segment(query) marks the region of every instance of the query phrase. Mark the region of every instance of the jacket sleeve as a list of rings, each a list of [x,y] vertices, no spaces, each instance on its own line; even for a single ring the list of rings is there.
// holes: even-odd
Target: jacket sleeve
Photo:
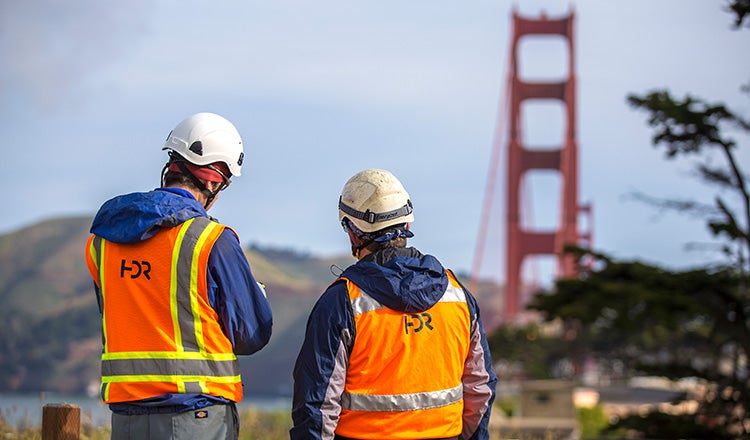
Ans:
[[[215,243],[210,253],[208,261],[208,277],[209,301],[218,314],[224,332],[233,344],[235,355],[248,355],[256,352],[265,346],[270,339],[272,331],[272,312],[263,287],[254,278],[247,260],[240,246],[238,236],[230,229],[225,229]]]
[[[328,440],[333,439],[341,408],[340,399],[343,392],[346,376],[349,356],[354,340],[354,324],[345,283],[340,282],[332,285],[320,298],[311,312],[307,324],[304,340],[296,361],[293,373],[294,383],[292,411],[293,427],[290,431],[290,439],[319,439]]]
[[[493,402],[495,398],[495,390],[498,379],[494,371],[486,336],[481,319],[478,305],[474,297],[466,290],[472,320],[471,337],[467,359],[465,360],[464,371],[462,379],[464,395],[463,429],[460,439],[485,440],[489,439],[489,421]]]

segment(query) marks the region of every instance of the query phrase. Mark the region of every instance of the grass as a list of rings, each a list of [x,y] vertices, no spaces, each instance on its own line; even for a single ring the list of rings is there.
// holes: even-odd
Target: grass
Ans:
[[[266,440],[289,439],[288,433],[292,423],[290,414],[286,411],[265,411],[253,409],[247,409],[240,412],[240,440],[261,439]],[[9,423],[10,413],[15,409],[1,409],[0,414],[0,439],[37,440],[42,438],[42,429],[41,422],[32,422],[28,417],[14,418],[18,420],[13,424]],[[82,413],[80,429],[80,440],[110,440],[110,426],[95,426],[87,416]]]
[[[240,440],[280,440],[289,438],[288,432],[292,425],[291,414],[287,411],[269,411],[250,408],[240,410]],[[37,440],[42,438],[42,427],[40,422],[31,422],[28,417],[16,418],[17,422],[13,425],[8,422],[11,409],[0,409],[0,439]],[[110,440],[110,426],[96,426],[86,414],[81,415],[80,440]],[[601,426],[601,416],[596,410],[593,414],[579,415],[579,421],[583,422],[583,432],[585,436],[595,435]],[[521,440],[556,440],[564,438],[552,432],[547,432],[541,436],[519,435],[510,436]],[[492,433],[489,440],[498,440],[509,438],[507,434],[502,437],[498,434]],[[497,406],[494,410],[501,410]],[[593,424],[591,419],[595,420]]]

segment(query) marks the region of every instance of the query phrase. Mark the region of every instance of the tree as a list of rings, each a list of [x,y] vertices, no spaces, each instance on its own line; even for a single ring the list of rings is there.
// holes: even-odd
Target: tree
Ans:
[[[666,90],[655,90],[642,96],[631,95],[626,99],[635,108],[649,113],[648,123],[654,128],[653,145],[665,148],[666,158],[687,157],[697,159],[695,176],[703,183],[717,189],[715,199],[709,203],[687,199],[662,199],[638,194],[639,198],[657,206],[703,217],[726,258],[719,263],[685,271],[673,271],[635,261],[615,261],[605,255],[582,249],[568,249],[581,257],[593,258],[594,264],[578,279],[562,279],[555,281],[555,295],[537,294],[528,307],[541,312],[547,321],[560,321],[577,330],[576,336],[603,365],[614,361],[623,364],[628,372],[663,376],[673,379],[698,378],[707,386],[697,397],[700,403],[697,413],[677,416],[654,413],[645,418],[637,416],[623,420],[616,426],[636,430],[649,437],[672,438],[750,438],[750,294],[748,290],[750,267],[750,196],[745,175],[736,157],[737,141],[725,133],[730,129],[750,134],[750,122],[722,104],[712,104],[691,95],[677,99]],[[750,27],[750,0],[729,1],[726,9],[735,15],[734,28]]]
[[[748,301],[737,297],[738,275],[732,270],[699,269],[675,272],[636,261],[617,262],[604,255],[577,249],[578,256],[595,257],[595,266],[581,279],[557,279],[555,295],[537,294],[528,307],[542,313],[546,321],[563,321],[568,328],[576,328],[576,339],[584,341],[589,355],[602,367],[621,365],[629,375],[641,374],[661,376],[676,380],[684,378],[700,378],[707,386],[705,394],[697,396],[702,402],[700,411],[692,416],[694,438],[701,431],[708,432],[706,438],[730,438],[739,432],[747,433],[741,426],[744,419],[750,416],[750,386],[746,362],[750,347],[750,330],[747,325],[750,309]],[[686,427],[684,417],[672,425],[659,423],[661,438],[668,438]],[[635,429],[639,416],[620,424]]]
[[[641,195],[639,197],[651,203],[664,207],[707,217],[707,223],[712,233],[725,242],[724,252],[733,258],[736,269],[747,273],[750,253],[750,196],[747,185],[747,178],[743,173],[737,160],[735,152],[737,145],[735,140],[723,134],[722,127],[731,126],[750,133],[750,122],[741,118],[721,104],[710,104],[689,95],[681,100],[675,99],[665,90],[657,90],[644,96],[630,95],[627,100],[633,107],[646,110],[650,113],[649,124],[657,128],[653,138],[654,146],[666,146],[666,157],[670,159],[681,156],[700,156],[703,160],[696,165],[696,176],[705,183],[716,186],[739,202],[739,208],[733,208],[733,204],[719,193],[712,205],[691,200],[657,199]],[[713,165],[709,158],[717,149],[724,160],[723,164]]]
[[[729,2],[728,9],[737,16],[734,24],[737,29],[742,26],[743,22],[747,17],[748,21],[748,26],[750,26],[750,0],[734,0]]]
[[[494,359],[499,374],[506,378],[517,376],[529,379],[547,379],[572,375],[565,368],[564,364],[570,353],[570,344],[565,341],[561,341],[553,332],[547,331],[536,324],[530,323],[521,327],[505,324],[498,327],[488,338],[491,353],[502,354],[502,358]]]

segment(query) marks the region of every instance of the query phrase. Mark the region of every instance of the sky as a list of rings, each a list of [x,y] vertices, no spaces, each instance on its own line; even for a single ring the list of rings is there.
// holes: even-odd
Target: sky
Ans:
[[[552,19],[575,13],[575,64],[578,91],[579,199],[593,205],[593,247],[621,259],[636,259],[673,268],[696,266],[716,256],[705,252],[686,252],[686,243],[711,241],[702,221],[655,210],[628,197],[634,192],[711,201],[714,191],[690,180],[691,161],[665,161],[662,150],[653,148],[646,114],[628,107],[626,95],[660,88],[727,104],[733,111],[750,118],[750,96],[739,89],[750,81],[750,29],[734,30],[724,1],[697,0],[565,1],[348,0],[212,1],[140,0],[105,2],[90,0],[0,0],[0,117],[6,177],[0,234],[10,233],[51,217],[93,215],[103,202],[118,194],[155,189],[166,155],[161,149],[169,131],[182,119],[201,110],[221,114],[235,124],[244,139],[246,157],[242,173],[220,197],[211,214],[237,231],[244,245],[281,247],[321,256],[348,253],[348,241],[337,221],[337,200],[346,179],[366,167],[392,170],[409,192],[415,209],[412,244],[458,271],[469,272],[474,259],[492,148],[505,94],[513,7],[523,16],[537,19],[543,11]],[[567,48],[561,39],[531,39],[522,43],[521,74],[529,78],[552,79],[565,74]],[[525,187],[526,224],[539,229],[556,226],[559,179],[554,173],[535,175]],[[504,279],[504,157],[503,147],[481,276]],[[560,107],[540,105],[526,111],[524,131],[529,143],[553,145],[561,136]],[[750,139],[737,134],[745,170],[750,169]],[[551,258],[528,263],[526,272],[551,270]]]

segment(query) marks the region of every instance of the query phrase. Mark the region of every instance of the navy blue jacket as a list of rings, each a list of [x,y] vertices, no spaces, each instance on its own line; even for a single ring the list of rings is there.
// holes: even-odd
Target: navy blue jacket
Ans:
[[[294,426],[290,432],[291,439],[333,439],[340,408],[338,402],[344,385],[348,360],[356,335],[351,305],[345,283],[338,281],[332,284],[318,300],[309,317],[305,337],[294,368],[294,386],[292,415]],[[418,314],[430,308],[443,296],[449,281],[444,268],[435,257],[422,254],[414,248],[386,248],[367,256],[345,270],[340,276],[347,278],[379,302],[394,310]],[[464,288],[472,320],[472,344],[464,373],[464,420],[465,426],[472,422],[476,427],[461,438],[489,439],[488,425],[497,382],[476,299]]]

